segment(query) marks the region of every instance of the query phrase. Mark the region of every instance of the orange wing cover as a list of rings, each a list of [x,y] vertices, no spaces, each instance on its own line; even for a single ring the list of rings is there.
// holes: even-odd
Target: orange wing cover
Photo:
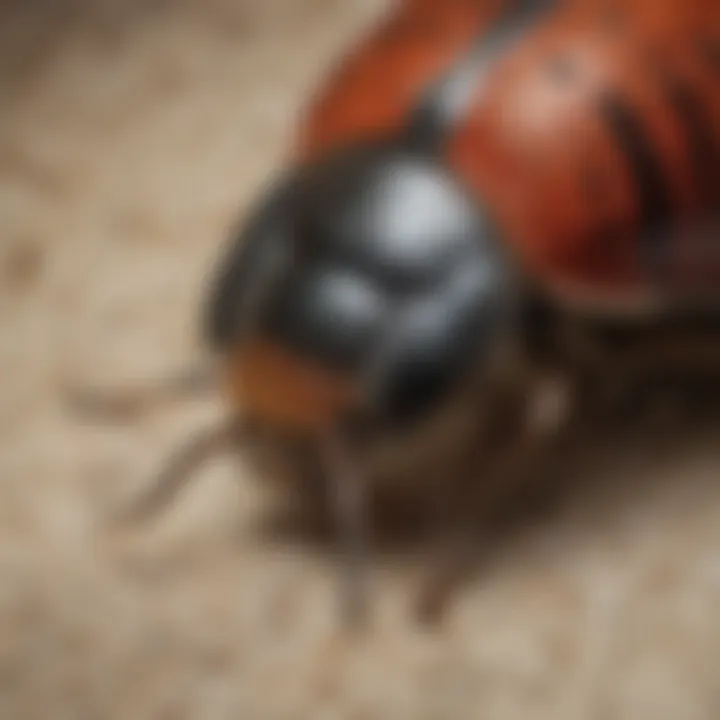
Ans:
[[[551,292],[578,305],[630,306],[657,297],[684,297],[686,293],[720,294],[720,2],[716,0],[436,0],[412,0],[392,11],[343,60],[310,105],[298,135],[298,157],[310,158],[357,140],[391,137],[405,128],[427,90],[448,77],[474,53],[481,58],[465,88],[467,99],[446,129],[442,147],[443,157],[501,222],[508,245],[528,277]],[[503,44],[496,39],[509,28],[514,41]]]

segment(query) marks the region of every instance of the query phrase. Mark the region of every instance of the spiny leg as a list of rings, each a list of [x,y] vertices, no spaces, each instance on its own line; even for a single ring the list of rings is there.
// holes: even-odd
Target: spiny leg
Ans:
[[[207,392],[214,386],[217,380],[217,371],[214,362],[205,361],[189,367],[133,386],[113,388],[93,388],[72,385],[66,392],[67,404],[75,411],[86,415],[116,419],[124,419],[134,416],[153,403],[165,400],[193,396]]]
[[[366,488],[357,459],[353,454],[342,436],[332,432],[325,440],[322,448],[326,481],[343,555],[343,571],[342,586],[344,619],[349,628],[355,629],[367,623],[368,613],[367,584],[368,544],[369,531],[367,526],[368,512],[366,501]]]
[[[495,536],[501,533],[503,520],[507,519],[507,504],[512,502],[519,496],[524,482],[529,482],[529,478],[520,469],[511,467],[513,461],[528,460],[520,456],[523,451],[519,449],[504,458],[507,462],[502,464],[492,472],[492,488],[484,487],[481,493],[467,495],[455,518],[457,524],[454,532],[445,537],[428,577],[422,585],[418,598],[417,613],[421,621],[428,624],[434,624],[441,620],[452,594],[479,560],[478,549],[489,549]]]
[[[147,521],[175,498],[181,489],[190,479],[191,473],[207,460],[218,453],[231,450],[237,444],[247,439],[251,429],[245,421],[233,418],[198,432],[186,440],[171,456],[165,466],[144,493],[127,507],[122,509],[115,519],[117,523],[124,525]]]
[[[536,473],[554,440],[558,438],[570,415],[569,388],[563,384],[551,383],[538,385],[529,401],[516,443],[511,443],[501,449],[487,468],[482,483],[464,481],[457,484],[457,505],[452,524],[439,547],[438,556],[420,590],[417,608],[418,616],[423,622],[431,624],[439,621],[453,592],[477,561],[477,552],[482,540],[489,547],[494,536],[500,534],[504,524],[510,517],[513,506],[520,501],[523,491],[529,490],[537,481]]]

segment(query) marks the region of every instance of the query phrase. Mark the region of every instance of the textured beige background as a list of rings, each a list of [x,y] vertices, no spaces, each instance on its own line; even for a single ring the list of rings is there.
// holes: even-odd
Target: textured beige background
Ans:
[[[660,441],[616,455],[587,458],[581,474],[596,481],[591,492],[568,496],[556,513],[512,539],[487,573],[462,595],[443,629],[433,634],[416,630],[406,612],[417,568],[412,558],[379,554],[374,579],[379,605],[374,631],[355,644],[342,642],[334,624],[333,570],[327,546],[295,543],[288,536],[259,532],[267,510],[237,464],[218,460],[165,519],[135,538],[109,538],[101,525],[102,511],[143,482],[181,436],[220,411],[214,400],[165,406],[128,425],[94,426],[68,416],[59,400],[67,377],[124,381],[179,364],[194,352],[196,303],[225,231],[282,158],[296,109],[334,54],[383,6],[380,0],[107,0],[62,2],[3,2],[0,18],[0,687],[0,718],[87,719],[282,718],[480,718],[484,720],[714,720],[720,716],[720,446],[711,438],[679,448]]]

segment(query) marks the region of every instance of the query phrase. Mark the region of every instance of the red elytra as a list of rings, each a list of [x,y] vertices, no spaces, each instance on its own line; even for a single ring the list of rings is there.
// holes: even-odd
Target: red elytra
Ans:
[[[546,292],[577,309],[600,309],[608,313],[646,312],[692,296],[720,297],[720,5],[714,0],[581,0],[543,3],[494,0],[407,0],[385,17],[342,61],[310,106],[298,133],[297,156],[307,161],[353,141],[384,137],[402,130],[423,93],[483,43],[492,44],[499,25],[507,20],[518,28],[516,41],[493,53],[492,63],[480,63],[468,87],[469,100],[448,126],[443,151],[446,161],[500,220],[506,238],[524,272]]]

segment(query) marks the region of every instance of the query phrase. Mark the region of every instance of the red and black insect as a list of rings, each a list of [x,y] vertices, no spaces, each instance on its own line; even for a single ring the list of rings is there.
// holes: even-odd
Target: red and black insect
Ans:
[[[308,110],[288,172],[262,199],[221,261],[207,310],[207,340],[222,361],[230,390],[233,421],[223,440],[254,432],[297,441],[314,452],[330,483],[348,550],[356,560],[361,553],[363,492],[383,463],[411,474],[438,457],[448,485],[455,481],[450,459],[479,453],[488,464],[501,407],[512,429],[486,510],[518,490],[510,472],[524,442],[544,444],[568,417],[574,381],[596,385],[616,368],[664,358],[690,362],[690,345],[651,347],[664,325],[688,327],[720,306],[720,2],[710,0],[404,0],[346,57]],[[181,481],[177,466],[153,492],[154,504]],[[471,506],[468,492],[486,483],[487,464],[478,479],[462,486],[461,505]],[[195,445],[182,462],[200,458],[208,447]],[[625,340],[611,343],[612,330]]]

